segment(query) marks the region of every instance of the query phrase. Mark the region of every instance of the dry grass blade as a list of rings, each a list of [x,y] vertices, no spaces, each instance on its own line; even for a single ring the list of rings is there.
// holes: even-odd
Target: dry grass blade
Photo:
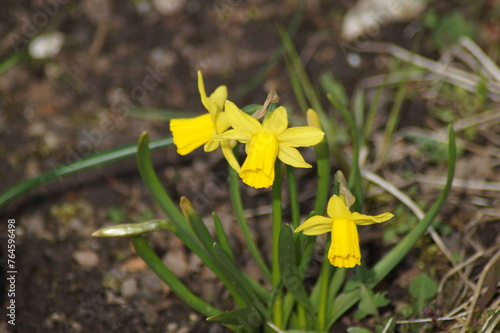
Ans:
[[[450,83],[461,87],[471,92],[474,92],[481,81],[481,77],[477,75],[462,70],[447,64],[429,59],[390,43],[377,43],[375,42],[366,44],[362,50],[364,52],[389,54],[397,58],[408,62],[425,69],[436,75],[440,78]],[[488,97],[495,101],[500,101],[500,82],[496,81],[489,81],[485,83],[488,90]]]

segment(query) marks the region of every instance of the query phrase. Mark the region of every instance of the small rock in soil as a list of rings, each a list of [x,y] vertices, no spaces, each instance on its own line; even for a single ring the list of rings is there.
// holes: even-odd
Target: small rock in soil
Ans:
[[[131,278],[124,280],[121,287],[121,293],[123,297],[128,298],[135,296],[137,293],[138,289],[136,280],[132,278]]]
[[[81,251],[75,251],[73,254],[73,259],[75,259],[80,266],[85,267],[95,267],[98,265],[99,261],[99,256],[93,251],[87,250],[83,250]]]

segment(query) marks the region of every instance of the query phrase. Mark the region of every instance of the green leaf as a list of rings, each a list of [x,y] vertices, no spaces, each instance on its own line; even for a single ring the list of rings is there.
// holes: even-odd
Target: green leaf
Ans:
[[[264,275],[268,280],[271,280],[271,274],[261,254],[258,249],[250,230],[244,213],[243,202],[241,195],[241,190],[239,180],[239,175],[233,168],[229,167],[229,185],[231,201],[234,212],[239,226],[244,237],[246,243],[252,256]]]
[[[220,314],[221,311],[213,307],[192,293],[165,265],[148,244],[146,240],[141,236],[136,236],[131,239],[131,241],[137,254],[141,257],[161,280],[166,283],[179,298],[189,306],[200,313],[206,316],[214,316]]]
[[[210,322],[215,322],[228,325],[244,326],[256,329],[260,327],[263,321],[258,312],[253,308],[242,308],[222,313],[218,315],[206,318]]]
[[[373,333],[373,332],[367,329],[358,327],[350,327],[352,328],[348,328],[347,331],[349,333]]]
[[[92,233],[92,236],[97,237],[126,237],[135,236],[146,233],[163,229],[170,230],[174,232],[176,231],[175,225],[171,222],[167,220],[159,219],[155,219],[153,220],[135,223],[131,223],[116,225],[100,229]]]
[[[426,273],[421,273],[410,283],[409,290],[410,295],[415,299],[413,306],[416,312],[417,313],[421,313],[422,309],[426,306],[427,302],[436,296],[438,287],[434,280]]]
[[[391,302],[387,299],[383,293],[375,293],[370,289],[363,285],[360,289],[360,302],[357,310],[354,316],[355,319],[361,319],[365,317],[370,314],[378,316],[378,312],[377,308],[385,306]]]
[[[213,245],[214,256],[217,258],[216,263],[218,268],[222,271],[224,275],[230,283],[232,287],[243,299],[249,307],[254,307],[264,319],[267,315],[267,312],[259,299],[254,292],[252,288],[239,268],[231,260],[229,256],[219,244],[215,243]]]
[[[198,243],[194,234],[186,220],[176,204],[172,200],[161,184],[156,174],[151,161],[148,143],[149,139],[148,133],[144,132],[139,139],[137,147],[137,157],[136,155],[137,166],[142,179],[154,199],[171,220],[177,226],[177,234],[184,244],[200,256],[200,258],[205,262],[209,261],[205,253],[206,253]]]
[[[446,184],[438,199],[427,212],[423,219],[395,246],[373,267],[375,282],[381,281],[404,257],[414,246],[418,240],[427,230],[439,212],[445,201],[450,191],[454,175],[456,160],[456,155],[455,134],[451,125],[449,128],[448,159],[448,170]]]
[[[347,94],[343,86],[343,84],[338,81],[331,72],[326,72],[328,73],[323,73],[320,77],[320,83],[322,88],[326,94],[331,94],[336,97],[343,106],[347,108],[349,99]]]
[[[57,166],[52,170],[37,177],[31,178],[16,185],[10,188],[0,195],[0,207],[17,197],[44,184],[49,183],[55,180],[59,180],[63,177],[70,174],[79,172],[84,170],[101,166],[117,161],[134,156],[136,154],[137,144],[130,145],[116,148],[87,157],[66,165]],[[153,150],[154,149],[163,148],[173,144],[172,138],[170,137],[151,141],[149,144],[149,149]]]
[[[214,256],[213,245],[215,241],[205,224],[199,215],[195,210],[191,203],[187,198],[183,196],[180,200],[180,206],[184,215],[186,219],[189,223],[196,236],[201,243],[201,244],[210,255]]]
[[[231,258],[225,251],[223,257],[219,252],[218,254],[215,248],[224,251],[215,241],[199,214],[197,213],[192,205],[186,197],[182,197],[180,201],[181,208],[185,217],[188,221],[197,238],[213,261],[215,265],[220,271],[219,277],[228,289],[238,305],[239,306],[250,305],[255,301],[256,297],[251,292],[241,286],[246,286],[243,274],[239,275],[234,272],[240,272]]]
[[[289,225],[284,225],[281,230],[279,237],[279,267],[281,274],[281,280],[289,292],[293,295],[296,300],[308,309],[312,309],[311,305],[304,286],[302,277],[297,266],[297,260],[295,256],[294,241],[293,231]]]
[[[232,260],[234,263],[234,259],[230,244],[221,222],[220,219],[216,213],[212,214],[218,240],[222,248],[226,251],[228,255]]]
[[[457,42],[461,36],[467,36],[473,40],[477,29],[473,22],[465,17],[459,10],[453,10],[439,20],[439,24],[432,32],[433,39],[437,46],[442,50],[446,49]]]
[[[244,112],[250,115],[254,115],[253,114],[261,109],[262,109],[262,105],[256,104],[250,104],[248,105],[247,105],[241,109]]]
[[[349,177],[349,182],[348,184],[357,200],[354,204],[352,210],[356,212],[360,212],[363,206],[363,193],[361,181],[361,175],[359,165],[359,158],[361,139],[360,132],[353,117],[347,108],[344,107],[332,94],[328,94],[327,97],[332,104],[341,114],[345,120],[350,130],[353,141],[353,154],[348,177]]]

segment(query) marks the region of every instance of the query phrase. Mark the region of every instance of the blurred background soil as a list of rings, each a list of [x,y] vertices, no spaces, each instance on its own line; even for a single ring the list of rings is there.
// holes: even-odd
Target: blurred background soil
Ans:
[[[197,89],[196,70],[202,70],[209,93],[222,83],[228,86],[230,99],[240,106],[263,103],[269,89],[274,88],[291,111],[299,114],[284,61],[280,58],[253,88],[248,83],[273,57],[282,43],[276,27],[297,27],[293,40],[315,86],[322,73],[331,73],[350,94],[361,78],[390,71],[387,56],[346,52],[346,43],[340,39],[342,17],[355,1],[310,1],[301,9],[297,1],[227,0],[203,1],[188,0],[124,1],[102,0],[68,1],[10,0],[3,3],[0,15],[0,60],[4,65],[14,56],[16,63],[0,75],[0,191],[57,167],[114,147],[135,143],[142,132],[147,130],[152,139],[169,136],[168,122],[141,116],[142,107],[200,114],[204,112]],[[225,332],[224,328],[206,322],[171,293],[133,252],[126,239],[97,239],[90,236],[93,230],[115,223],[165,217],[148,194],[139,177],[134,159],[130,159],[59,179],[11,202],[0,211],[2,242],[6,239],[6,219],[16,219],[17,311],[15,328],[0,321],[0,332]],[[370,34],[369,41],[388,41],[436,60],[454,40],[454,34],[463,28],[490,54],[499,54],[500,26],[498,0],[469,4],[463,1],[430,1],[425,13],[410,21],[392,23]],[[233,222],[226,185],[225,164],[220,154],[206,154],[200,150],[182,158],[173,147],[152,152],[153,161],[164,185],[176,200],[182,195],[186,195],[209,221],[211,211],[217,211],[233,237],[234,247],[244,270],[255,275],[255,268],[242,247],[241,236]],[[473,232],[482,248],[489,248],[498,241],[498,187],[486,192],[463,189],[455,189],[440,218],[454,230],[447,235],[447,245],[461,248],[466,223],[482,213],[488,220]],[[194,291],[222,309],[231,309],[223,289],[212,274],[173,237],[162,231],[149,236],[155,250]],[[428,236],[381,288],[388,290],[390,299],[405,302],[407,281],[426,267],[438,280],[449,267]],[[496,123],[468,140],[479,149],[492,150],[493,154],[479,154],[466,150],[458,164],[458,175],[499,183],[499,127]],[[399,129],[416,126],[429,130],[436,130],[464,116],[455,112],[449,120],[430,115],[420,87],[409,87],[414,96],[405,101]],[[266,246],[265,229],[269,192],[247,189],[245,204],[256,209],[248,212],[257,238]],[[27,56],[28,45],[34,37],[52,30],[64,34],[64,45],[56,55],[44,59],[32,59]],[[397,235],[381,244],[380,228],[360,235],[370,263],[381,257]],[[444,175],[446,164],[427,159],[423,162],[403,156],[414,174]],[[439,193],[435,186],[420,182],[411,187],[417,201],[427,207]],[[306,195],[314,193],[313,171],[299,171],[301,190],[304,194],[304,213],[311,209]],[[372,144],[377,146],[389,109],[385,108],[378,116]],[[400,181],[398,165],[390,164],[382,173],[396,182]],[[396,144],[396,153],[410,148],[402,138]],[[441,24],[447,16],[451,30]],[[385,313],[395,313],[395,307],[386,307]],[[306,159],[313,157],[313,152],[306,151]],[[2,264],[6,249],[2,244]],[[390,282],[399,281],[392,289]],[[309,275],[315,277],[314,266]],[[6,300],[4,287],[2,305]]]

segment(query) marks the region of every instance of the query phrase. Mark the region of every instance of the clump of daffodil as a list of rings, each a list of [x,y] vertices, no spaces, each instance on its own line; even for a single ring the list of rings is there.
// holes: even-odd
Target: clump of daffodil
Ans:
[[[297,232],[303,231],[307,235],[316,235],[331,232],[331,244],[328,253],[328,259],[333,266],[351,268],[362,263],[360,261],[361,257],[357,225],[366,225],[384,222],[392,218],[393,214],[389,213],[385,213],[375,216],[364,215],[356,212],[351,212],[349,208],[354,201],[354,197],[350,200],[343,195],[339,196],[333,195],[329,200],[327,208],[327,213],[329,217],[318,216],[314,216],[308,219],[294,231]]]
[[[311,168],[310,164],[306,163],[296,147],[304,147],[318,144],[322,139],[324,134],[320,129],[309,126],[304,126],[292,128],[288,128],[288,122],[287,113],[285,107],[279,107],[266,116],[262,124],[258,120],[243,112],[232,102],[226,100],[225,113],[232,128],[224,133],[215,137],[216,140],[225,140],[232,139],[246,144],[246,151],[248,155],[239,172],[240,176],[245,184],[257,188],[267,188],[273,184],[275,176],[274,164],[277,158],[286,164],[301,168]]]
[[[212,140],[213,136],[222,133],[227,130],[230,126],[224,111],[223,113],[224,104],[228,96],[227,87],[222,85],[218,87],[210,96],[207,96],[203,80],[202,73],[198,70],[198,88],[203,105],[209,113],[192,118],[184,118],[172,119],[169,126],[173,136],[173,141],[177,148],[177,152],[181,155],[185,155],[203,145],[206,152],[214,151],[220,145],[225,156],[231,166],[239,172],[239,165],[232,152],[231,144],[228,140],[218,141]]]

